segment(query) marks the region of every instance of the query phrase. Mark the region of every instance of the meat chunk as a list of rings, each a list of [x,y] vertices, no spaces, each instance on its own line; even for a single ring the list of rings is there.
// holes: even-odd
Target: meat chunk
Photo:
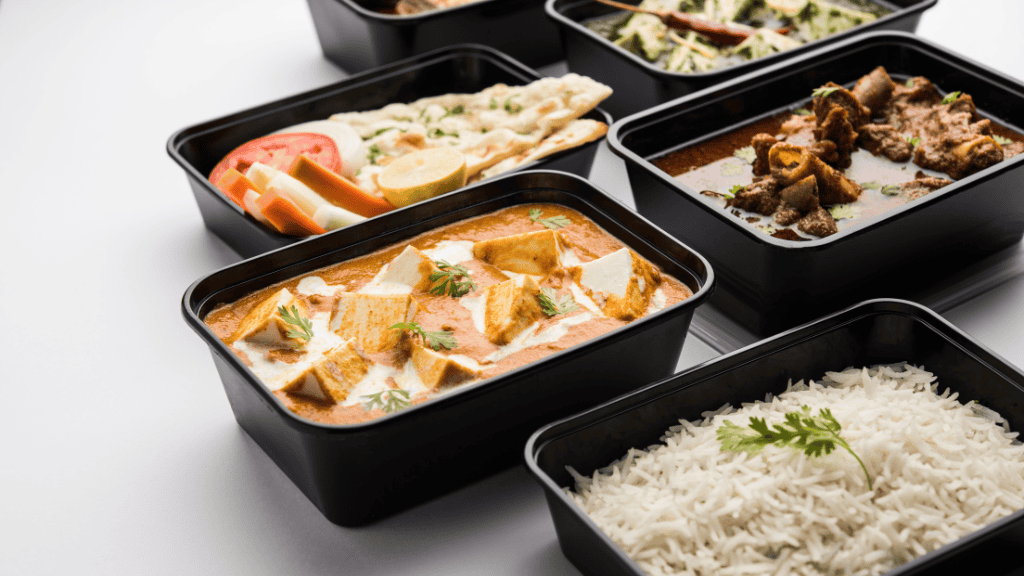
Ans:
[[[778,188],[778,181],[770,176],[757,178],[745,188],[737,193],[734,198],[728,200],[727,207],[734,207],[764,215],[770,215],[774,213],[779,204],[779,198],[776,193]]]
[[[914,161],[918,166],[946,173],[957,180],[1002,161],[1004,157],[1003,150],[991,136],[991,122],[978,116],[970,95],[961,95],[957,100],[949,104],[933,106],[928,112],[913,117],[912,124],[921,141],[914,151]]]
[[[778,140],[769,134],[759,133],[753,137],[751,144],[755,152],[756,157],[753,166],[753,174],[756,176],[763,176],[769,174],[770,170],[768,160],[768,151]]]
[[[840,160],[840,155],[836,143],[828,140],[816,141],[810,144],[808,148],[811,153],[826,163],[832,165],[836,165]]]
[[[851,92],[860,103],[871,111],[873,115],[880,113],[890,101],[896,86],[883,66],[879,66],[867,75],[858,80]]]
[[[815,209],[820,205],[817,188],[816,178],[813,174],[783,189],[778,193],[784,209],[785,208],[792,208],[805,213]]]
[[[790,185],[811,175],[815,176],[818,190],[819,200],[822,204],[846,203],[856,201],[863,190],[859,185],[846,178],[842,173],[829,166],[811,153],[808,149],[781,142],[772,147],[769,152],[769,159],[773,178],[783,185]]]
[[[804,217],[804,213],[794,208],[782,206],[774,214],[773,218],[776,223],[782,226],[788,226],[798,221]]]
[[[846,110],[848,120],[855,129],[861,125],[871,120],[872,115],[871,110],[861,104],[859,100],[848,90],[830,81],[822,88],[832,89],[827,95],[816,97],[813,102],[813,110],[818,128],[825,122],[830,112],[835,108],[841,108]]]
[[[915,200],[943,187],[951,183],[951,181],[943,178],[931,177],[926,175],[922,172],[918,172],[915,176],[915,180],[902,184],[901,188],[909,200]]]
[[[814,115],[794,115],[784,123],[779,130],[785,141],[792,144],[808,146],[814,141],[813,131],[816,126],[816,119]]]
[[[838,231],[837,224],[828,211],[821,207],[819,207],[805,216],[798,222],[797,227],[802,232],[816,236],[825,237],[834,234]]]
[[[833,162],[823,158],[822,159],[838,168],[845,169],[851,165],[851,154],[856,148],[856,142],[858,135],[850,121],[847,109],[839,107],[834,107],[829,111],[827,116],[823,122],[814,129],[814,136],[820,142],[834,142],[836,149],[836,158]]]
[[[895,162],[908,162],[913,155],[914,146],[890,125],[886,124],[874,124],[870,123],[862,126],[859,132],[858,144],[876,156],[883,156]]]

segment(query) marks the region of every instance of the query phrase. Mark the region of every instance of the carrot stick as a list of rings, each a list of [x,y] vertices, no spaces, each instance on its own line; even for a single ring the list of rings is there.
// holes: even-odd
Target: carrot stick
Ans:
[[[384,200],[366,192],[347,179],[322,166],[304,154],[299,154],[289,169],[288,174],[300,181],[329,202],[361,216],[371,217],[396,209],[393,205]]]
[[[216,184],[217,188],[221,190],[225,195],[237,204],[244,209],[244,197],[247,190],[251,189],[259,192],[260,190],[256,185],[243,174],[233,168],[226,171]]]
[[[272,188],[258,198],[256,204],[263,215],[280,233],[297,236],[305,236],[322,234],[326,231],[319,226],[292,201],[279,193],[276,189]]]

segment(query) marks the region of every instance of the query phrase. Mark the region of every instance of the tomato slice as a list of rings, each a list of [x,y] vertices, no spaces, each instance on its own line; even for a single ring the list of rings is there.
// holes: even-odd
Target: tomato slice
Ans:
[[[232,168],[244,174],[253,163],[258,162],[275,168],[287,172],[297,156],[304,153],[321,165],[336,173],[341,169],[341,157],[336,144],[329,136],[315,133],[288,133],[265,136],[249,141],[232,151],[219,162],[210,173],[209,180],[216,185],[224,174]]]

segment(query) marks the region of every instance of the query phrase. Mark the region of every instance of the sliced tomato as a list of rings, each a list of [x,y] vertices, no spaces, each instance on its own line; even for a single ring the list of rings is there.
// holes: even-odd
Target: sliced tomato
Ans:
[[[243,173],[256,161],[286,172],[299,154],[307,154],[319,164],[334,172],[339,172],[341,165],[341,159],[339,151],[333,139],[325,135],[313,133],[290,133],[265,136],[245,143],[228,154],[214,167],[209,177],[210,182],[217,184],[222,176],[231,168]]]

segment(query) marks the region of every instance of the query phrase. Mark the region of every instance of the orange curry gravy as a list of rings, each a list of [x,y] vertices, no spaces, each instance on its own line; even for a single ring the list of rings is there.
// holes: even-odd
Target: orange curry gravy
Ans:
[[[545,230],[543,225],[531,221],[529,214],[532,209],[542,210],[544,219],[562,214],[572,222],[559,230],[564,247],[571,248],[579,260],[585,263],[621,249],[626,246],[576,210],[553,204],[531,204],[512,207],[433,230],[382,250],[300,276],[253,293],[233,303],[218,306],[203,320],[226,345],[249,311],[282,288],[289,288],[309,310],[309,314],[331,313],[335,298],[319,295],[299,295],[296,290],[301,278],[319,275],[330,287],[347,292],[358,292],[409,245],[426,251],[441,241],[478,241]],[[457,386],[471,385],[581,343],[629,323],[619,319],[595,315],[587,321],[570,326],[567,333],[556,341],[519,350],[492,363],[484,363],[484,358],[501,348],[476,329],[469,309],[453,297],[414,290],[411,294],[419,305],[414,320],[426,331],[452,331],[458,345],[449,352],[441,348],[440,353],[468,356],[481,363],[481,378]],[[379,406],[367,411],[362,400],[356,405],[330,404],[278,390],[273,393],[294,413],[314,421],[333,424],[354,424],[379,418],[385,414]],[[475,259],[461,262],[479,288],[463,298],[478,297],[485,287],[508,279],[499,269],[481,260]],[[662,272],[659,287],[665,297],[664,307],[668,307],[691,296],[691,290],[679,280]],[[359,351],[365,359],[401,370],[408,358],[407,346],[400,345],[395,348],[372,354]],[[564,296],[574,282],[564,268],[556,269],[537,283],[542,287],[552,287]],[[588,312],[581,305],[577,311],[539,319],[537,334],[571,316]],[[277,361],[298,362],[305,353],[301,350],[279,349],[271,354]],[[424,402],[446,392],[443,388],[410,397],[411,404]],[[251,368],[253,363],[242,352],[231,348]],[[391,388],[397,387],[393,379],[388,379]],[[411,337],[407,331],[402,344]]]

